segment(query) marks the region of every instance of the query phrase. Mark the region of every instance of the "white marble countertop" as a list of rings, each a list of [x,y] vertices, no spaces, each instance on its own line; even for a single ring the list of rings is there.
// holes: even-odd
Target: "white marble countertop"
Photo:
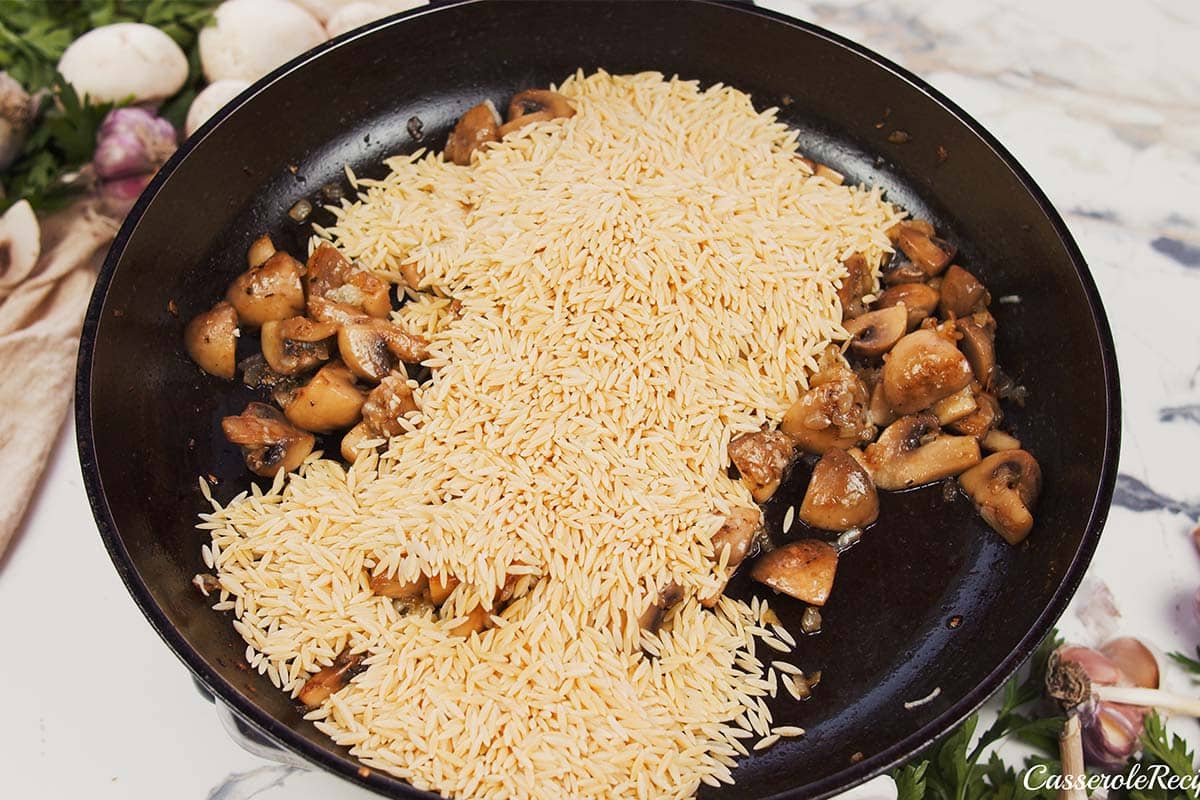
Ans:
[[[1086,584],[1060,625],[1070,637],[1088,642],[1105,633],[1079,613],[1109,589],[1120,616],[1111,628],[1144,636],[1164,650],[1192,650],[1200,640],[1196,602],[1200,565],[1190,534],[1200,520],[1200,490],[1195,455],[1200,449],[1200,210],[1193,188],[1200,184],[1200,5],[1191,0],[1143,0],[1137,8],[1082,0],[901,0],[897,2],[771,0],[767,6],[810,20],[869,46],[923,76],[989,128],[1024,164],[1062,212],[1092,267],[1115,333],[1124,397],[1121,473],[1116,502]],[[0,738],[6,796],[115,798],[206,797],[212,800],[362,798],[373,796],[329,775],[273,765],[243,751],[225,734],[211,707],[194,689],[188,672],[150,630],[109,563],[88,508],[75,452],[73,425],[66,425],[19,539],[0,565],[0,625],[8,642],[0,659],[6,721]],[[1200,728],[1189,722],[1178,728],[1200,746]]]

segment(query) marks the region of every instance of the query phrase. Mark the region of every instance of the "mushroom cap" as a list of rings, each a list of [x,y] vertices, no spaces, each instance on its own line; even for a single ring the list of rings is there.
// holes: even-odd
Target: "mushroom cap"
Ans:
[[[912,331],[926,318],[932,315],[938,306],[940,297],[938,290],[924,283],[899,283],[888,287],[874,304],[876,308],[881,309],[901,304],[905,306],[908,315],[907,328]]]
[[[841,279],[837,293],[842,309],[843,319],[848,319],[858,316],[866,310],[862,300],[863,296],[871,292],[874,288],[874,280],[865,257],[859,253],[854,253],[843,262],[847,275]]]
[[[926,277],[934,277],[944,271],[957,252],[957,248],[948,242],[935,236],[931,225],[925,221],[909,220],[900,223],[896,243],[901,250]]]
[[[809,389],[787,410],[779,428],[792,437],[798,446],[806,452],[822,454],[831,447],[852,447],[873,437],[876,429],[868,420],[869,394],[863,381],[843,364],[814,375]]]
[[[803,539],[780,547],[759,557],[751,573],[751,577],[775,590],[816,606],[822,606],[827,601],[831,591],[838,562],[838,552],[830,545],[822,541],[813,539]]]
[[[365,423],[360,421],[343,435],[339,449],[343,459],[350,463],[354,463],[361,451],[360,444],[377,437]]]
[[[972,387],[968,386],[938,401],[931,406],[930,410],[937,418],[940,425],[945,426],[958,421],[974,413],[978,407]]]
[[[286,418],[302,429],[322,433],[330,432],[351,427],[358,421],[365,396],[354,383],[354,376],[341,362],[333,361],[321,368],[308,383],[298,389],[285,409]]]
[[[226,293],[226,298],[237,311],[239,319],[248,326],[257,327],[270,320],[280,320],[302,315],[305,308],[304,292],[301,280],[302,265],[284,251],[278,251],[262,265],[244,272],[232,283]]]
[[[987,289],[972,273],[957,265],[951,265],[943,277],[940,289],[940,309],[943,316],[961,318],[987,308],[991,301],[991,296]]]
[[[980,312],[956,321],[955,327],[960,336],[958,347],[964,354],[976,378],[985,388],[992,389],[996,374],[995,340],[996,324],[990,313]]]
[[[58,70],[81,97],[85,95],[95,102],[122,102],[132,97],[135,103],[161,101],[177,93],[187,80],[188,68],[187,57],[171,37],[151,24],[125,22],[98,27],[82,35],[69,45],[58,62]]]
[[[784,471],[790,462],[795,449],[795,443],[787,434],[776,430],[763,430],[739,435],[729,442],[728,455],[757,502],[766,502],[779,486]]]
[[[209,82],[232,79],[255,81],[286,61],[322,43],[327,38],[324,28],[308,11],[286,0],[225,0],[214,12],[213,23],[200,32],[198,43],[204,75]]]
[[[958,474],[980,462],[980,447],[974,437],[942,435],[936,418],[931,413],[901,417],[886,428],[875,442],[865,448],[860,461],[868,471],[878,488],[893,491],[908,489]]]
[[[310,370],[331,358],[330,339],[337,334],[337,327],[329,323],[315,322],[304,317],[293,317],[282,321],[271,320],[263,323],[260,338],[263,356],[274,371],[282,375],[294,375]]]
[[[249,267],[259,267],[275,254],[276,250],[274,243],[268,234],[262,234],[252,242],[247,252],[247,261]]]
[[[419,410],[411,388],[408,384],[408,375],[403,373],[394,373],[384,377],[378,385],[369,392],[362,407],[363,421],[371,435],[389,437],[403,434],[406,429],[398,423],[399,418],[411,412]]]
[[[196,316],[187,324],[184,334],[185,347],[188,354],[203,370],[215,376],[230,380],[236,376],[236,348],[238,332],[238,316],[233,306],[226,301],[221,301],[210,310]]]
[[[868,526],[878,518],[879,506],[878,497],[873,481],[865,469],[845,451],[837,448],[826,451],[815,466],[797,516],[808,525],[824,530],[839,531]]]
[[[417,578],[409,581],[401,581],[395,575],[383,574],[372,574],[369,579],[369,586],[373,594],[395,600],[414,600],[421,597],[428,591],[428,580],[424,574],[418,574]]]
[[[396,360],[388,348],[388,330],[391,324],[380,320],[363,319],[362,321],[341,325],[337,335],[338,349],[347,367],[358,376],[373,382],[379,382],[389,375],[396,365]]]
[[[323,22],[327,35],[332,38],[382,18],[394,12],[376,2],[366,2],[359,1],[346,3],[335,9],[327,10],[320,14],[314,14]],[[292,0],[303,5],[316,4],[317,0]],[[331,0],[319,0],[328,4]]]
[[[198,93],[189,107],[185,123],[185,135],[189,137],[217,112],[250,86],[250,82],[243,79],[225,79],[211,83]]]
[[[755,540],[762,526],[762,513],[758,508],[734,507],[730,512],[722,526],[710,539],[714,552],[714,559],[720,560],[724,548],[729,547],[730,553],[726,563],[732,573],[744,560],[753,548]]]
[[[902,304],[890,307],[869,311],[844,322],[843,326],[851,336],[849,347],[852,352],[869,357],[881,356],[889,350],[906,334],[909,316],[906,307]]]
[[[387,318],[392,310],[388,283],[367,271],[357,268],[337,249],[326,243],[321,243],[308,258],[305,282],[310,301],[316,298],[355,309],[368,316],[383,319]]]
[[[1025,450],[1003,450],[989,456],[959,476],[959,484],[975,504],[980,514],[989,525],[1011,544],[1017,544],[1027,536],[1034,524],[1030,508],[1036,501],[1041,489],[1041,470],[1035,458]]]
[[[456,124],[448,138],[444,151],[445,158],[460,166],[465,166],[470,164],[472,154],[486,143],[499,141],[501,122],[500,116],[491,100],[485,100],[465,112]]]
[[[971,413],[948,424],[952,429],[961,434],[973,436],[978,439],[983,437],[1000,423],[1003,417],[998,400],[991,394],[984,391],[977,384],[972,386],[973,396],[976,407]]]
[[[343,12],[352,11],[357,13],[356,6],[371,6],[380,12],[374,19],[426,5],[428,0],[374,0],[367,2],[360,0],[290,0],[305,10],[324,25],[330,36],[338,35],[333,30],[335,21]],[[342,32],[352,28],[345,28]]]
[[[241,415],[225,417],[222,421],[222,429],[227,439],[241,448],[248,468],[257,475],[271,477],[281,471],[290,472],[298,468],[313,449],[316,441],[312,435],[289,424],[279,410],[263,403],[253,402],[248,404]]]
[[[972,371],[967,359],[950,338],[933,329],[921,329],[908,334],[899,340],[885,358],[882,375],[885,397],[890,406],[899,414],[910,414],[927,408],[935,402],[968,386],[972,379]]]

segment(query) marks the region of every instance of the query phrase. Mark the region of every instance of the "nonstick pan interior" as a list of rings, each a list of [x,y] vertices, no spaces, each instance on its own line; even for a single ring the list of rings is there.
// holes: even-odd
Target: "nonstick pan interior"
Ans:
[[[181,333],[187,319],[210,306],[243,266],[249,241],[268,230],[280,246],[301,253],[309,231],[287,219],[287,209],[331,183],[347,189],[342,168],[378,176],[383,157],[424,146],[440,148],[456,116],[486,97],[501,107],[514,91],[560,81],[573,70],[655,71],[740,87],[799,130],[802,151],[859,181],[882,185],[892,200],[929,219],[961,246],[960,261],[979,275],[995,296],[1018,295],[1021,302],[996,305],[1000,363],[1030,389],[1027,406],[1008,411],[1013,431],[1042,464],[1046,484],[1031,537],[1014,549],[988,530],[963,497],[944,498],[940,485],[883,498],[880,520],[843,559],[822,634],[803,638],[792,660],[806,670],[822,670],[823,681],[811,700],[774,702],[776,724],[800,725],[808,734],[742,760],[734,788],[700,793],[712,797],[825,796],[914,753],[980,704],[1029,653],[1065,606],[1095,546],[1111,495],[1118,436],[1117,380],[1110,334],[1084,263],[1060,220],[1031,180],[984,131],[919,80],[836,36],[761,10],[713,3],[565,3],[465,2],[413,14],[352,34],[279,70],[184,146],[139,203],[112,248],[89,312],[80,359],[77,411],[81,460],[98,523],[118,569],[156,630],[216,696],[268,736],[332,771],[392,796],[418,796],[409,786],[378,773],[360,774],[358,764],[305,721],[292,702],[246,666],[230,617],[210,612],[189,581],[204,569],[194,515],[204,509],[196,476],[213,475],[215,495],[225,500],[248,485],[239,455],[219,436],[219,417],[239,411],[251,393],[201,374],[182,352]],[[768,506],[767,520],[777,534],[785,506],[801,501],[805,477],[800,466]],[[781,597],[772,601],[790,630],[797,632],[801,605]],[[419,117],[424,138],[414,140],[408,123]],[[740,579],[732,589],[744,597],[752,588]],[[938,690],[930,703],[904,707]]]

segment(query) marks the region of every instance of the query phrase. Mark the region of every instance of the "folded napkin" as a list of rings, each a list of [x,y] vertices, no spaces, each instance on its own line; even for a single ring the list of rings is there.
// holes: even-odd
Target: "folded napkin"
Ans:
[[[0,555],[6,549],[20,525],[72,399],[79,332],[99,264],[120,223],[100,213],[90,199],[43,219],[40,224],[26,201],[15,204],[0,220],[0,406],[0,472],[5,484],[0,496]]]

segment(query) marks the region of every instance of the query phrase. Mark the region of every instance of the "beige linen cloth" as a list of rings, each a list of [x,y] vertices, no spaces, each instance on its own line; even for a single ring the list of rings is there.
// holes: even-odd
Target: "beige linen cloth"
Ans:
[[[71,406],[79,333],[97,269],[120,223],[100,214],[91,201],[84,201],[40,221],[40,244],[29,235],[36,232],[32,212],[23,201],[13,206],[0,221],[0,446],[0,476],[4,481],[0,496],[0,556],[4,553],[19,527],[54,444],[66,411]]]

